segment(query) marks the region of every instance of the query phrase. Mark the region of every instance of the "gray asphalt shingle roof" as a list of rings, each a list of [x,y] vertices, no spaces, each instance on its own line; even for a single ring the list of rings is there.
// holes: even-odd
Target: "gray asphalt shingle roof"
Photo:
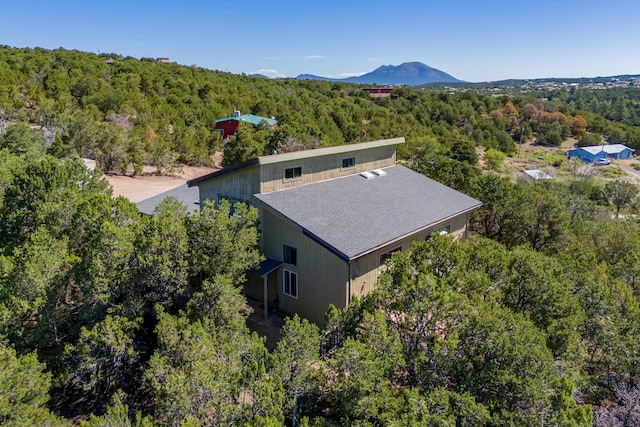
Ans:
[[[254,195],[257,199],[302,228],[304,233],[325,246],[344,259],[353,259],[408,235],[447,219],[480,206],[481,202],[426,177],[400,165],[384,168],[386,175],[367,179],[358,174],[314,183],[288,189]]]
[[[199,209],[199,191],[198,187],[189,187],[185,184],[157,195],[141,201],[136,204],[141,213],[152,214],[156,206],[159,205],[161,201],[168,197],[175,197],[187,207],[187,213],[191,213],[198,209]]]

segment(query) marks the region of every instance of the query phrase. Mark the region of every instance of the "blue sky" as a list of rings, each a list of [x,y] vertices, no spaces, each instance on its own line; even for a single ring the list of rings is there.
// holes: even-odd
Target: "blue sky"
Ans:
[[[378,0],[266,1],[135,0],[102,2],[69,0],[32,0],[27,2],[4,0],[2,6],[3,19],[0,28],[0,44],[16,47],[64,48],[137,57],[168,57],[174,62],[236,73],[260,73],[272,76],[292,77],[305,73],[339,78],[368,72],[382,65],[396,65],[410,61],[419,61],[466,81],[478,82],[516,78],[589,77],[640,73],[640,0],[544,0],[529,2],[514,0],[382,1]]]

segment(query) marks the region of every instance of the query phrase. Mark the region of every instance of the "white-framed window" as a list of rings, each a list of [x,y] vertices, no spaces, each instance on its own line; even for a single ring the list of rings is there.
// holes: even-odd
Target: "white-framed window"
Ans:
[[[298,277],[297,273],[283,268],[283,293],[294,298],[298,298]]]
[[[440,234],[441,235],[445,235],[450,233],[450,228],[451,228],[449,224],[446,225],[435,230],[434,233]]]
[[[292,180],[301,178],[302,174],[302,166],[296,166],[294,167],[285,168],[284,171],[284,179],[287,180]]]
[[[426,238],[426,240],[431,240],[433,234],[446,235],[450,233],[450,228],[451,228],[449,224],[432,231]]]
[[[385,252],[380,255],[380,266],[384,266],[388,260],[393,254],[394,253],[402,250],[402,246],[399,246]]]
[[[289,264],[293,265],[297,265],[297,248],[286,245],[283,245],[283,262]]]
[[[356,162],[356,158],[354,157],[349,157],[347,158],[343,158],[341,164],[341,169],[350,169],[355,168]]]

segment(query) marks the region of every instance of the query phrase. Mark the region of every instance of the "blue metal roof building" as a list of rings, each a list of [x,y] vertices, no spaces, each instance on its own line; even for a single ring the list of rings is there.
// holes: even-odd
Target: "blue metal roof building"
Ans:
[[[589,146],[576,148],[568,151],[568,158],[577,157],[586,162],[595,162],[600,159],[609,158],[619,160],[630,159],[633,155],[634,150],[622,144],[609,144],[611,145]]]

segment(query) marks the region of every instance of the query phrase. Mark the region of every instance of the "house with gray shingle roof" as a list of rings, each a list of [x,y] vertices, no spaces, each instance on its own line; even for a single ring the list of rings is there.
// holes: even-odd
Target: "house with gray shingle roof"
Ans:
[[[277,307],[288,314],[296,313],[320,325],[324,323],[324,315],[330,304],[340,308],[346,306],[354,296],[362,296],[372,290],[390,255],[395,251],[408,249],[413,242],[428,239],[433,232],[448,233],[459,239],[466,238],[469,214],[482,204],[474,199],[396,163],[396,145],[404,142],[403,137],[261,157],[190,181],[188,186],[198,186],[201,201],[207,199],[249,203],[260,209],[261,235],[261,249],[270,264],[259,270],[259,277],[250,277],[245,289],[247,295],[264,302],[265,307]]]

